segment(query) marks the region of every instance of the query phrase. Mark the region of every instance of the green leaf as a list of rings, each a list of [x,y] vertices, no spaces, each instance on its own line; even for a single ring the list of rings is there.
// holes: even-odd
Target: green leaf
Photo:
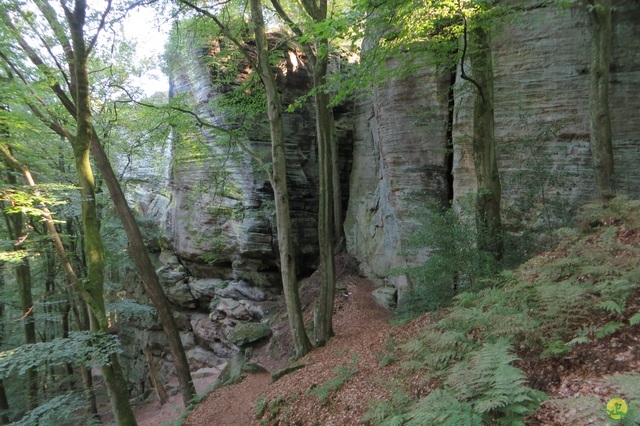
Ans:
[[[609,335],[612,334],[625,325],[624,323],[618,322],[613,321],[606,324],[599,329],[596,333],[596,339],[600,339]]]
[[[602,301],[598,306],[599,308],[603,309],[608,312],[613,313],[617,313],[615,314],[621,315],[624,309],[624,307],[619,305],[619,304],[612,300]]]

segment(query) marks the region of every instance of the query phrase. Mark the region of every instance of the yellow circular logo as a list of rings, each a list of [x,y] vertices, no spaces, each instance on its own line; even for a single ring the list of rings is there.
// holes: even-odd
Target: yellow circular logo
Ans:
[[[620,398],[612,398],[607,404],[607,411],[610,418],[614,420],[619,420],[625,417],[628,411],[628,407],[626,402]]]

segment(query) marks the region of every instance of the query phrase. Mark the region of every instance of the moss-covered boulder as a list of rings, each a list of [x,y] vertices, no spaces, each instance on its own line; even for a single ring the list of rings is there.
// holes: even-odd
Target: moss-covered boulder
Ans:
[[[245,347],[262,340],[272,335],[271,329],[267,325],[260,323],[239,323],[230,331],[227,337],[229,342],[239,347]]]

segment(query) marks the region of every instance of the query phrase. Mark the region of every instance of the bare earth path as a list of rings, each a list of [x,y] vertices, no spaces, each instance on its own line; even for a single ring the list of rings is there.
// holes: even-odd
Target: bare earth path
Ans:
[[[311,353],[298,361],[306,367],[282,378],[273,384],[269,384],[270,376],[266,374],[252,375],[239,384],[212,391],[189,416],[185,424],[191,426],[218,425],[223,426],[256,425],[260,422],[256,417],[255,403],[260,396],[266,400],[272,401],[281,396],[282,411],[286,411],[291,424],[305,424],[310,423],[345,425],[356,424],[367,408],[367,400],[372,397],[386,397],[389,390],[384,386],[395,368],[380,368],[379,348],[384,347],[393,329],[388,323],[389,313],[377,305],[371,297],[372,283],[354,274],[347,274],[340,279],[339,287],[346,288],[338,295],[334,320],[335,337],[324,347],[314,349]],[[318,404],[318,396],[312,391],[336,377],[336,367],[351,368],[356,372],[326,404]],[[285,400],[295,394],[297,400]],[[380,380],[371,380],[372,375]]]

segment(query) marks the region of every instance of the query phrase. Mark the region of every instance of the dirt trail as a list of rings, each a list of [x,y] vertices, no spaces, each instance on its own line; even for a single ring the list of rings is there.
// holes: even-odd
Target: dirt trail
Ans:
[[[355,275],[347,274],[341,278],[339,287],[346,288],[337,296],[334,323],[335,336],[325,347],[317,348],[300,360],[306,367],[283,377],[273,384],[269,384],[270,374],[252,375],[239,384],[212,391],[189,416],[185,425],[192,426],[214,425],[218,426],[257,425],[255,402],[263,392],[268,400],[273,400],[279,396],[299,395],[299,399],[295,401],[295,412],[291,409],[291,415],[313,420],[325,424],[354,424],[366,410],[368,398],[377,396],[386,397],[386,390],[378,384],[366,379],[375,371],[384,382],[386,374],[381,369],[376,349],[384,346],[392,330],[388,322],[389,312],[378,306],[371,297],[372,283]],[[331,410],[318,410],[317,397],[308,391],[328,382],[336,375],[335,368],[352,365],[357,372],[331,401]]]

